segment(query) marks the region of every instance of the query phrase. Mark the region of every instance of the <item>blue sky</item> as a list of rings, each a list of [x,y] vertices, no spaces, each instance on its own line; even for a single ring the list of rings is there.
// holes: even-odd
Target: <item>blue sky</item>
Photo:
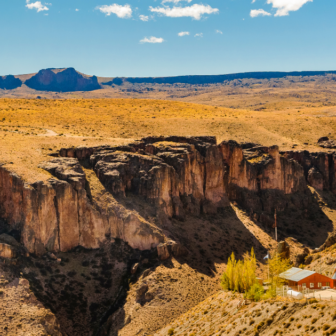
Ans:
[[[0,0],[0,75],[28,73],[51,67],[73,67],[84,73],[101,76],[160,76],[218,74],[253,71],[336,70],[336,19],[336,0],[162,0],[49,0],[45,1],[25,0]]]

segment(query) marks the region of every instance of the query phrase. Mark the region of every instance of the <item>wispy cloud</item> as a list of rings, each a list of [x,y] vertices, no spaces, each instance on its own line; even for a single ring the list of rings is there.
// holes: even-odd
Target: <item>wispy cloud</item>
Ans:
[[[216,33],[221,34],[222,34],[224,33],[220,30],[216,30]]]
[[[198,37],[202,38],[203,37],[203,33],[198,33],[194,35],[194,37]]]
[[[197,20],[201,19],[202,15],[207,14],[212,14],[217,13],[220,11],[216,8],[212,8],[211,6],[207,5],[193,4],[195,5],[184,7],[175,7],[171,8],[167,7],[159,7],[153,8],[151,5],[149,8],[151,12],[154,12],[169,17],[191,17]]]
[[[80,11],[78,10],[80,9],[75,9],[76,12]]]
[[[110,14],[114,14],[116,15],[120,18],[124,18],[124,19],[133,17],[132,16],[132,10],[131,6],[127,4],[126,5],[122,5],[115,4],[111,5],[105,5],[95,8],[97,9],[104,13],[108,16],[112,15]]]
[[[149,16],[141,15],[139,15],[140,20],[145,22],[149,21]]]
[[[186,1],[189,3],[193,1],[191,0],[163,0],[162,3],[163,4],[169,2],[167,3],[171,3],[178,4],[179,2]]]
[[[163,43],[164,41],[164,39],[162,38],[158,38],[153,36],[151,37],[145,37],[144,39],[140,40],[140,43]]]
[[[37,1],[33,3],[30,3],[30,0],[26,0],[26,7],[29,9],[36,9],[38,13],[39,12],[43,11],[47,11],[50,9],[47,6],[43,5],[42,4],[40,1]]]
[[[277,8],[277,13],[276,11],[275,16],[284,16],[289,15],[290,10],[291,11],[296,11],[300,9],[303,5],[309,2],[313,2],[313,0],[267,0],[267,4],[272,4],[273,8]]]
[[[182,32],[178,33],[178,36],[183,37],[181,36],[186,36],[190,35],[190,33],[186,31],[184,32]]]
[[[260,16],[271,16],[271,13],[267,12],[266,11],[262,9],[257,9],[259,10],[251,10],[250,12],[250,16],[253,18]]]

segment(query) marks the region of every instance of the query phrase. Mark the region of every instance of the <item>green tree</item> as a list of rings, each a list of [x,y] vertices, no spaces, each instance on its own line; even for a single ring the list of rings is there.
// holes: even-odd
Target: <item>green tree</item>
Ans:
[[[256,258],[252,247],[251,254],[245,254],[243,260],[236,260],[233,252],[228,260],[227,267],[221,278],[221,284],[223,289],[235,291],[243,293],[248,291],[257,280],[256,277]]]
[[[280,255],[279,255],[276,251],[272,257],[268,259],[269,277],[268,281],[270,284],[267,294],[268,297],[275,297],[276,295],[276,289],[283,286],[286,280],[280,277],[280,274],[285,272],[290,269],[291,265],[289,259],[282,259]]]

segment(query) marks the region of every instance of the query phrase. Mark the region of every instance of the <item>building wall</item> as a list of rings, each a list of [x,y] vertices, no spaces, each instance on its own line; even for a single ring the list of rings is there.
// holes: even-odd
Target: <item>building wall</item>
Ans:
[[[313,289],[321,289],[321,287],[326,286],[330,286],[332,289],[335,285],[332,279],[323,275],[316,273],[298,282],[296,284],[302,288],[303,284],[306,284],[306,288]],[[312,282],[314,285],[312,288],[310,285]],[[321,285],[319,288],[318,284],[321,283]]]

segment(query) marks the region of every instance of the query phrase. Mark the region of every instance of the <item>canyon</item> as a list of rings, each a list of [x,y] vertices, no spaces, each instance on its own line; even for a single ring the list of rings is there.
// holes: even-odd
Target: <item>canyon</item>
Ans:
[[[38,166],[53,176],[46,181],[38,181],[32,184],[26,183],[4,166],[0,167],[0,216],[6,222],[10,230],[20,231],[21,241],[29,253],[41,255],[47,252],[67,252],[79,246],[89,249],[96,249],[108,238],[121,239],[134,249],[149,250],[168,243],[172,238],[162,232],[161,223],[174,217],[183,222],[187,213],[194,216],[213,214],[235,202],[249,213],[251,217],[268,226],[273,226],[273,215],[276,211],[281,218],[292,208],[305,212],[308,217],[316,202],[308,184],[319,190],[335,191],[335,154],[299,152],[285,152],[280,154],[278,146],[266,147],[250,143],[240,144],[234,141],[224,141],[217,145],[216,137],[150,137],[122,146],[110,146],[63,148],[48,161],[43,162]],[[140,198],[154,208],[160,224],[151,221],[123,205],[124,199],[131,196]],[[87,169],[96,176],[105,191],[104,200],[93,197],[86,176]],[[324,220],[314,224],[324,226],[326,235],[331,227]],[[183,247],[178,250],[183,254]]]
[[[314,270],[322,264],[322,271],[331,272],[333,268],[336,218],[334,149],[317,140],[323,138],[329,145],[333,140],[332,108],[326,107],[327,112],[321,112],[319,107],[304,109],[300,112],[293,108],[278,112],[254,111],[168,101],[133,99],[26,99],[0,99],[0,279],[0,289],[18,303],[28,293],[11,284],[29,283],[30,294],[37,299],[26,303],[42,320],[37,326],[41,331],[49,329],[51,335],[102,336],[154,335],[159,332],[167,333],[167,326],[219,290],[219,278],[232,251],[239,259],[254,247],[261,278],[265,269],[264,255],[277,248],[273,226],[276,211],[279,240],[284,240],[290,248],[292,262]],[[12,308],[7,300],[1,310],[6,322],[0,326],[0,334],[7,328],[14,335],[25,330],[12,323]],[[18,310],[18,319],[25,317],[23,310]],[[44,311],[34,310],[36,305]],[[43,313],[50,323],[46,324]]]

